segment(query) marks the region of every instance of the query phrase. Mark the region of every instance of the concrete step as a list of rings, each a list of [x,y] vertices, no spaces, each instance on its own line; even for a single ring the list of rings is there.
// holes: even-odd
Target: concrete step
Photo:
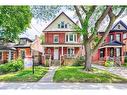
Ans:
[[[60,66],[60,60],[52,60],[52,61],[51,65],[54,66]]]

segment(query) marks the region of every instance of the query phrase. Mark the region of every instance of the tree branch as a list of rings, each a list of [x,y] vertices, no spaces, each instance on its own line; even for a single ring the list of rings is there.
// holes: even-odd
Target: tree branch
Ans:
[[[104,34],[99,41],[92,51],[92,53],[95,53],[103,42],[104,40],[108,35],[110,31],[110,29],[111,29],[113,24],[116,19],[116,18],[113,14],[111,9],[108,13],[109,17],[110,17],[110,21],[108,27],[107,26],[106,30]]]
[[[80,6],[84,13],[87,13],[87,11],[83,6],[82,4],[81,6]]]
[[[125,9],[125,7],[122,7],[120,11],[116,17],[117,19],[120,15],[121,16]]]
[[[101,23],[107,15],[109,11],[111,8],[111,6],[107,6],[105,10],[105,12],[104,10],[102,14],[95,24],[95,32],[97,32],[99,28]],[[94,32],[89,38],[89,42],[91,42],[94,38]]]
[[[79,10],[78,6],[73,5],[75,6],[74,7],[76,11],[76,13],[79,19],[81,25],[83,28],[83,19],[79,11]]]

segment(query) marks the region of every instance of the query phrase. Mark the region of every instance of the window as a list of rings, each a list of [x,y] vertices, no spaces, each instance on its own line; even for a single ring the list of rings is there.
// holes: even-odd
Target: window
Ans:
[[[15,53],[11,52],[11,60],[13,60],[14,54]]]
[[[59,41],[59,36],[58,35],[54,35],[54,43],[58,43]]]
[[[67,54],[69,55],[67,56],[71,56],[74,55],[74,48],[68,48]]]
[[[118,29],[120,29],[120,25],[118,25]]]
[[[21,39],[20,42],[20,44],[26,44],[27,43],[26,39]]]
[[[23,60],[25,57],[25,50],[21,50],[20,54],[22,55],[20,55]]]
[[[64,24],[66,23],[63,21],[62,21],[58,24],[58,28],[68,28],[68,24]]]
[[[112,48],[110,48],[110,57],[113,57],[114,55],[114,49]]]
[[[116,34],[116,40],[119,41],[120,41],[120,34]]]
[[[66,34],[66,42],[76,42],[77,36],[76,34],[70,33],[68,34]]]
[[[64,22],[61,22],[61,28],[64,28]]]
[[[121,54],[121,49],[120,48],[116,48],[116,57],[119,57]]]
[[[114,35],[112,33],[110,36],[110,41],[113,41],[114,39]]]
[[[0,60],[2,60],[2,52],[0,52]]]
[[[48,49],[48,54],[51,54],[51,49]]]
[[[104,49],[100,49],[100,58],[103,57],[104,57]]]

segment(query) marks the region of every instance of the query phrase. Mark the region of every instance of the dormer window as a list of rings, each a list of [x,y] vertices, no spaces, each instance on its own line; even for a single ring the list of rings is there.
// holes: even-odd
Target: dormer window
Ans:
[[[58,23],[58,28],[68,28],[68,24],[64,24],[66,23],[63,21],[61,21],[59,25]]]
[[[20,44],[26,44],[27,43],[26,39],[21,39],[20,42]]]

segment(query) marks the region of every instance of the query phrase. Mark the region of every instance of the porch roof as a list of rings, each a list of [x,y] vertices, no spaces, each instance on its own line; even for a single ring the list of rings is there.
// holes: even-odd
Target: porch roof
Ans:
[[[15,48],[6,46],[0,45],[0,50],[17,50]]]
[[[104,43],[101,47],[121,47],[126,44],[123,43],[115,40],[113,41],[112,41],[108,43]]]

